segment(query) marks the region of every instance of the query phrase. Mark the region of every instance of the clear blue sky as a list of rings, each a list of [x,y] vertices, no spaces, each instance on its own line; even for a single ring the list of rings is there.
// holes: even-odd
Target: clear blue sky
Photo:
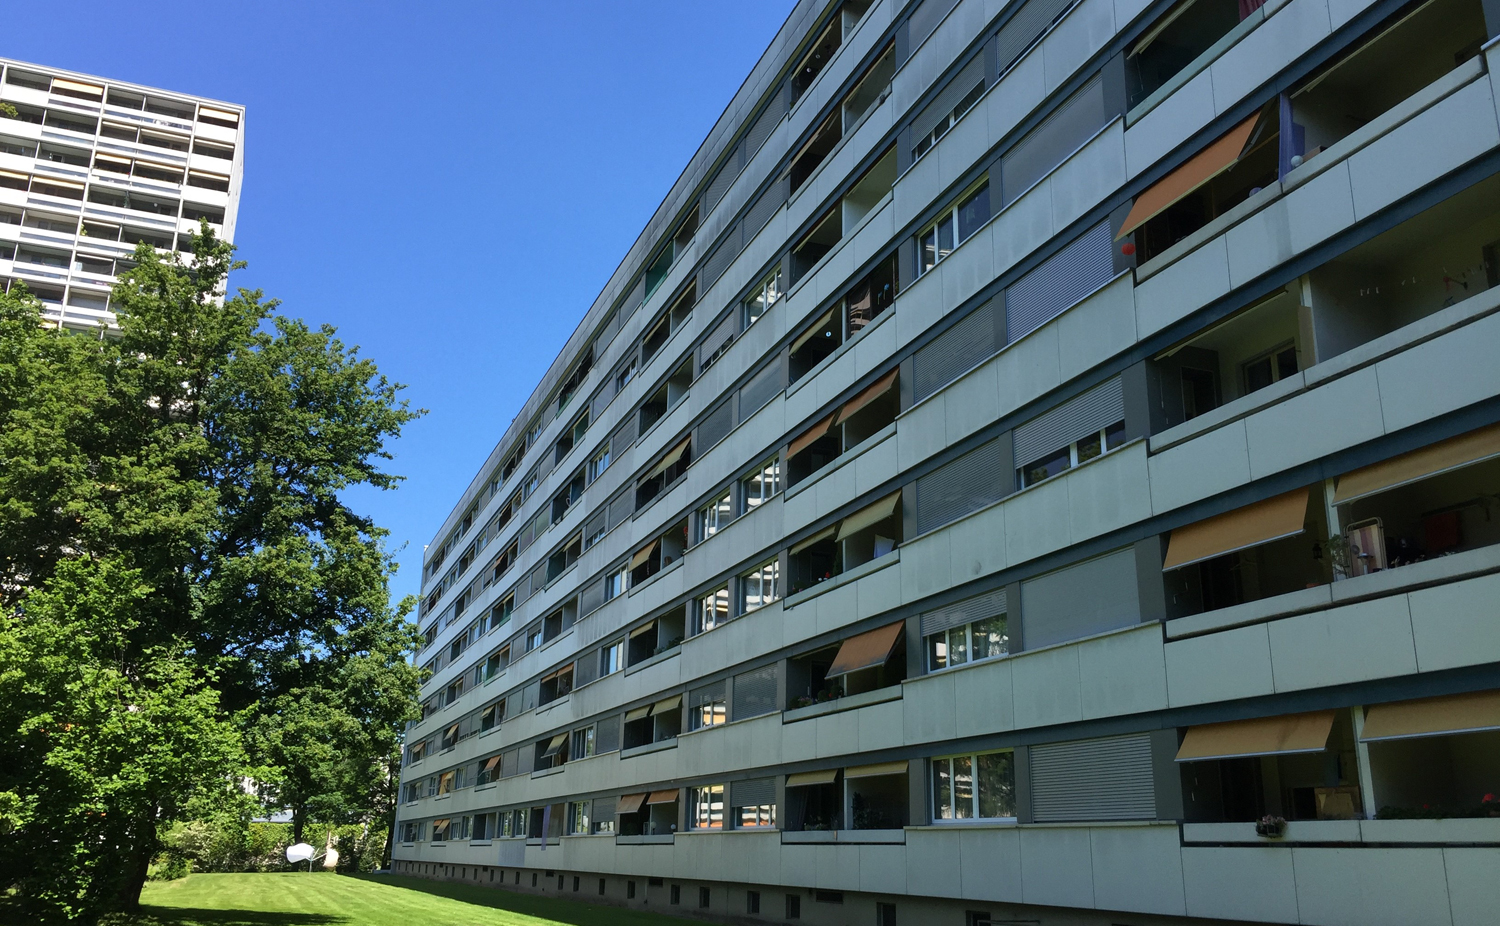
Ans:
[[[283,299],[285,313],[334,326],[429,412],[395,444],[393,470],[409,478],[395,493],[359,493],[353,501],[390,529],[402,566],[393,586],[396,594],[418,591],[422,550],[784,20],[794,0],[656,0],[612,3],[160,2],[143,6],[55,1],[7,5],[0,55],[245,104],[247,161],[235,243],[251,265],[231,282]]]

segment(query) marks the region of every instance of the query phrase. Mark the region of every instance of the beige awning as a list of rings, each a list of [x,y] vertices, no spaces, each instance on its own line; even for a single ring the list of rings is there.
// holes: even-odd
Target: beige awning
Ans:
[[[501,755],[496,755],[489,758],[482,769],[487,773],[491,771],[501,762]]]
[[[826,327],[833,319],[833,310],[831,310],[819,319],[806,331],[792,342],[790,352],[795,353],[810,340],[823,332]]]
[[[660,714],[664,712],[676,710],[680,707],[683,697],[679,694],[664,699],[655,703],[652,707],[652,714]]]
[[[434,831],[447,828],[451,821],[451,818],[441,818],[433,820]]]
[[[691,436],[685,438],[669,451],[656,465],[645,478],[649,479],[659,475],[676,463],[687,450],[691,442]]]
[[[543,754],[543,758],[549,757],[558,753],[567,741],[569,734],[565,732],[556,735],[552,738]]]
[[[1491,690],[1371,706],[1368,710],[1360,740],[1367,742],[1475,732],[1500,729],[1500,691]]]
[[[789,553],[794,555],[823,540],[831,538],[836,534],[837,530],[836,526],[830,526],[793,545],[789,550]]]
[[[1217,516],[1172,531],[1163,570],[1175,569],[1298,534],[1303,531],[1310,490],[1303,488]]]
[[[52,81],[52,91],[63,89],[100,96],[103,94],[103,87],[101,86],[74,81],[58,77],[54,77]]]
[[[1138,39],[1128,56],[1133,56],[1141,53],[1168,27],[1195,4],[1196,0],[1186,0],[1172,9],[1164,16],[1142,37]]]
[[[629,635],[632,639],[643,634],[654,630],[657,622],[653,620],[631,631]]]
[[[787,776],[786,787],[800,787],[833,783],[836,779],[839,769],[828,769],[818,771],[799,773]]]
[[[447,730],[446,735],[448,737],[454,737],[458,732],[460,727],[460,723],[455,723]]]
[[[12,179],[29,180],[30,178],[30,174],[8,170],[0,169],[0,177],[3,177]]]
[[[843,641],[831,667],[826,674],[826,678],[835,678],[858,670],[881,665],[890,657],[904,630],[904,622],[897,622],[854,636]]]
[[[862,778],[902,774],[908,773],[908,763],[903,760],[844,768],[845,780]]]
[[[99,152],[94,155],[96,165],[100,161],[105,161],[129,166],[132,163],[130,158],[117,156]]]
[[[645,563],[660,543],[659,538],[639,550],[632,557],[629,564],[629,568],[633,570]]]
[[[655,805],[676,802],[679,798],[679,791],[675,789],[652,791],[645,802],[649,805]]]
[[[239,121],[239,114],[235,112],[217,109],[206,106],[200,106],[200,116],[207,116],[233,122],[237,124]]]
[[[1127,235],[1143,224],[1231,167],[1240,159],[1260,120],[1261,113],[1257,112],[1136,197],[1134,203],[1117,236],[1117,240]]]
[[[1336,712],[1329,710],[1316,712],[1210,724],[1189,728],[1175,758],[1180,762],[1272,755],[1319,752],[1325,750]]]
[[[1342,504],[1500,456],[1500,423],[1463,434],[1360,469],[1339,478],[1333,500],[1334,504]]]
[[[791,442],[787,454],[788,459],[797,455],[826,434],[834,423],[837,413],[833,413],[821,420]]]
[[[845,518],[839,525],[837,539],[842,541],[857,532],[892,517],[899,509],[902,492],[898,491]]]
[[[845,421],[869,404],[891,390],[895,383],[900,368],[892,370],[877,380],[867,388],[844,404],[838,414],[837,422]]]
[[[625,716],[625,722],[630,722],[646,718],[650,714],[652,706],[648,704],[633,709],[627,712]]]
[[[643,805],[648,795],[645,793],[622,795],[617,803],[616,810],[616,814],[625,814],[637,812]]]

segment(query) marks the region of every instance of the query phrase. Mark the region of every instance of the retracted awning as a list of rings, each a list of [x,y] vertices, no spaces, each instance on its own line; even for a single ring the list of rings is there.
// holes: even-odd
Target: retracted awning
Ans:
[[[816,771],[793,774],[788,776],[786,782],[786,787],[801,787],[833,783],[836,779],[839,769],[827,769]]]
[[[549,757],[558,753],[567,741],[568,737],[568,733],[561,733],[556,735],[552,738],[543,754],[543,758]]]
[[[662,473],[680,460],[683,455],[687,450],[691,442],[691,436],[685,438],[669,451],[653,468],[646,478],[650,479]]]
[[[205,106],[200,106],[200,116],[207,116],[233,122],[238,124],[239,120],[239,114],[235,112],[217,109]]]
[[[1368,711],[1360,738],[1364,742],[1404,739],[1484,731],[1500,729],[1500,691],[1492,690],[1371,706]]]
[[[794,555],[821,541],[834,537],[837,532],[837,528],[832,525],[800,541],[792,546],[789,550],[789,554]]]
[[[1261,117],[1257,112],[1138,195],[1116,238],[1122,238],[1234,165],[1243,155],[1247,144],[1252,137]]]
[[[846,639],[841,645],[832,665],[826,673],[826,678],[835,678],[858,670],[881,665],[890,657],[904,630],[904,622],[896,622]]]
[[[1360,469],[1340,477],[1333,498],[1334,504],[1344,504],[1436,475],[1455,470],[1500,456],[1500,425],[1490,425]]]
[[[660,543],[660,539],[657,539],[639,550],[632,557],[629,564],[629,568],[633,570],[645,563]]]
[[[660,714],[664,712],[676,710],[680,707],[683,697],[679,694],[664,699],[657,702],[652,706],[652,714]]]
[[[653,620],[631,631],[629,635],[632,639],[655,629],[657,623]]]
[[[646,801],[647,805],[655,805],[676,802],[679,798],[679,791],[675,789],[652,791]]]
[[[889,775],[906,774],[909,770],[907,761],[888,762],[844,768],[845,780]]]
[[[787,454],[788,459],[797,455],[819,439],[826,435],[834,423],[837,413],[833,413],[821,420],[791,442]]]
[[[790,353],[795,353],[811,339],[823,333],[833,319],[833,311],[831,310],[791,343]]]
[[[857,532],[892,517],[899,509],[902,492],[898,491],[843,519],[838,528],[837,539],[842,541]]]
[[[1303,531],[1310,489],[1302,488],[1171,531],[1167,554],[1163,566],[1163,570],[1172,570],[1298,534]]]
[[[1325,750],[1336,712],[1329,710],[1196,726],[1189,729],[1175,758],[1179,762],[1287,754],[1320,752]]]
[[[645,718],[650,715],[652,706],[648,704],[633,709],[627,712],[625,716],[625,722],[631,722]]]
[[[625,814],[637,812],[643,805],[648,795],[645,793],[632,794],[622,795],[617,803],[616,810],[616,814]]]
[[[863,408],[890,391],[895,384],[900,368],[892,370],[877,380],[864,390],[845,403],[839,412],[837,420],[841,422],[847,420]]]
[[[55,77],[52,81],[52,88],[54,92],[61,89],[90,94],[97,96],[102,96],[104,87]]]

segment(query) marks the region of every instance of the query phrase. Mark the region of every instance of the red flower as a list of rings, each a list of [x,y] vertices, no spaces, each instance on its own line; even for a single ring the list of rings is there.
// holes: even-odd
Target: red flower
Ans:
[[[1492,793],[1486,793],[1482,799],[1482,803],[1490,803],[1496,801],[1496,796]]]

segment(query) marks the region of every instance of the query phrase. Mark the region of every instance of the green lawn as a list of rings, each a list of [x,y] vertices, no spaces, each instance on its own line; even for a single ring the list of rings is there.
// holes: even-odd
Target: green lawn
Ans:
[[[143,895],[144,914],[132,926],[366,926],[546,926],[553,923],[574,926],[681,926],[682,919],[565,899],[516,893],[469,884],[437,882],[402,876],[347,876],[324,873],[268,873],[260,874],[195,874],[183,880],[148,884]]]

